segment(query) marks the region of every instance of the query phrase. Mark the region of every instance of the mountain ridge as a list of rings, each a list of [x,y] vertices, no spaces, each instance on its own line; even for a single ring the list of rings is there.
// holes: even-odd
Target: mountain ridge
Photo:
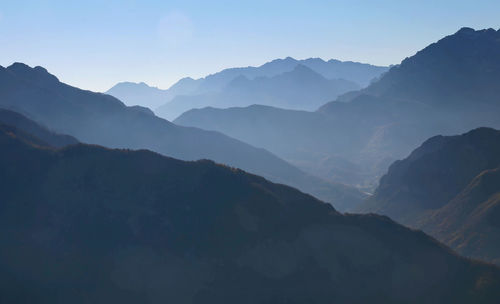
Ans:
[[[386,215],[399,222],[414,228],[421,229],[452,247],[464,255],[496,263],[500,263],[500,249],[497,237],[499,231],[497,225],[500,214],[500,137],[500,131],[489,128],[479,128],[463,134],[455,136],[436,136],[426,141],[406,158],[391,165],[386,175],[381,179],[380,184],[374,195],[358,208],[358,212],[373,212]]]
[[[197,108],[203,108],[207,106],[221,108],[248,106],[254,104],[258,104],[297,110],[314,110],[343,93],[360,88],[355,83],[341,79],[328,79],[306,66],[299,63],[292,70],[273,76],[260,76],[253,78],[243,75],[238,75],[217,92],[193,95],[182,95],[174,97],[171,101],[157,108],[155,112],[160,116],[169,119],[173,119],[185,112]]]
[[[250,66],[246,67],[230,68],[206,76],[198,79],[194,79],[187,77],[182,79],[173,85],[169,89],[158,91],[151,87],[150,92],[145,91],[136,83],[137,89],[135,91],[125,86],[130,86],[130,83],[120,83],[105,92],[124,101],[129,105],[144,105],[156,110],[160,105],[167,104],[177,96],[183,96],[210,95],[218,92],[222,90],[234,79],[241,75],[246,77],[252,80],[259,77],[273,77],[293,70],[296,66],[301,65],[307,66],[327,79],[345,79],[350,83],[354,82],[360,87],[366,86],[371,80],[387,70],[387,67],[376,66],[362,63],[352,62],[344,62],[336,60],[325,61],[319,58],[312,58],[301,60],[297,60],[290,57],[282,59],[276,59],[257,67]],[[163,113],[164,118],[173,119],[182,113]],[[210,106],[210,104],[204,104],[204,106]]]
[[[362,303],[368,300],[372,303],[439,303],[444,301],[458,303],[494,303],[499,296],[500,270],[495,267],[459,257],[449,249],[423,233],[399,225],[388,218],[374,215],[342,215],[329,205],[287,186],[270,183],[263,178],[207,161],[180,161],[153,152],[110,149],[91,145],[79,144],[59,149],[41,149],[0,130],[0,177],[7,182],[0,184],[4,200],[0,206],[0,240],[10,251],[0,251],[0,301],[21,303],[83,303],[87,302],[160,303],[173,300],[177,303],[218,303],[225,301],[244,303],[307,303]]]

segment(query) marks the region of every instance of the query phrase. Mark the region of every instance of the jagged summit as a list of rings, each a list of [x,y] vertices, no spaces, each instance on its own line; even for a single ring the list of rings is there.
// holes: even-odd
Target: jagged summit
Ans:
[[[6,70],[18,74],[28,77],[33,80],[42,81],[46,81],[56,83],[60,80],[54,75],[48,72],[48,70],[43,67],[39,66],[32,67],[20,62],[16,62],[6,68]]]

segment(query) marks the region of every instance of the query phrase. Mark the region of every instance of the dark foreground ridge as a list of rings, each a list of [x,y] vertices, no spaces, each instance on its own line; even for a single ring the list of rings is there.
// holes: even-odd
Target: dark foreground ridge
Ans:
[[[500,296],[500,271],[495,267],[461,258],[422,232],[410,230],[384,217],[373,215],[341,215],[329,205],[289,187],[271,183],[263,178],[207,161],[185,162],[147,151],[115,150],[80,144],[58,150],[34,145],[32,137],[11,129],[0,131],[0,245],[0,302],[9,303],[497,303]]]

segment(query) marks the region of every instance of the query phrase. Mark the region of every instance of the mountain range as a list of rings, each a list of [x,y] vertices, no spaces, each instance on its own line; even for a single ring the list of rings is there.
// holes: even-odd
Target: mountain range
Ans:
[[[303,60],[298,60],[288,57],[284,59],[277,59],[258,67],[232,68],[199,79],[183,78],[167,90],[150,87],[143,83],[119,83],[110,89],[106,93],[116,97],[123,101],[128,105],[142,105],[155,110],[159,116],[170,120],[174,119],[184,112],[194,107],[219,106],[238,106],[256,104],[262,104],[274,106],[286,106],[296,109],[315,110],[318,106],[335,99],[340,94],[366,86],[375,78],[385,72],[388,68],[353,62],[344,62],[336,60],[325,61],[319,58],[311,58]]]
[[[399,222],[414,228],[422,229],[455,249],[462,254],[496,263],[500,263],[500,191],[500,131],[487,128],[479,128],[458,136],[436,136],[426,141],[406,158],[391,165],[387,174],[381,179],[380,184],[374,195],[358,208],[357,212],[372,212],[387,215]]]
[[[0,302],[9,303],[304,303],[495,303],[500,296],[500,270],[496,267],[460,257],[424,233],[406,228],[385,217],[374,215],[342,215],[331,206],[289,187],[269,182],[263,178],[205,160],[187,162],[165,157],[149,151],[114,150],[92,145],[77,144],[58,149],[38,146],[38,141],[13,127],[1,126],[0,131],[0,172],[2,200],[0,207]]]
[[[476,30],[465,28],[432,44],[393,67],[365,89],[347,93],[335,101],[327,103],[315,112],[289,110],[263,106],[223,109],[206,108],[190,110],[175,120],[177,124],[218,131],[270,151],[308,172],[329,180],[346,183],[371,190],[377,185],[378,180],[394,160],[404,158],[423,141],[437,134],[449,135],[466,132],[471,129],[483,126],[496,128],[500,127],[500,52],[500,30]],[[344,174],[348,168],[358,168],[355,174]]]
[[[174,119],[183,113],[194,108],[202,108],[209,106],[223,108],[238,106],[247,106],[255,104],[269,105],[288,109],[309,110],[315,110],[327,102],[333,100],[341,94],[361,88],[354,82],[342,79],[328,79],[306,66],[299,64],[292,71],[269,77],[263,76],[251,79],[241,75],[235,78],[219,91],[202,94],[177,96],[167,103],[159,107],[155,111],[158,115],[167,119]]]
[[[500,30],[463,29],[432,44],[389,69],[339,61],[280,59],[255,67],[228,69],[201,79],[184,78],[168,90],[130,83],[117,85],[111,91],[130,99],[125,103],[110,95],[86,91],[64,84],[43,68],[16,63],[0,71],[0,303],[243,303],[432,303],[498,303],[500,298],[500,85]],[[172,122],[157,116],[144,102],[138,103],[145,96],[149,104],[167,104],[154,110],[167,116],[189,109]]]
[[[128,107],[112,96],[79,89],[62,83],[54,76],[41,67],[32,68],[22,63],[16,63],[6,68],[0,66],[0,107],[16,111],[57,133],[68,134],[85,143],[98,144],[114,148],[147,149],[184,160],[210,159],[220,163],[239,168],[261,175],[273,181],[288,184],[315,195],[321,199],[332,203],[342,210],[347,206],[358,204],[365,195],[351,187],[326,181],[307,174],[265,150],[254,147],[216,132],[187,127],[181,127],[155,116],[149,109],[138,106]]]

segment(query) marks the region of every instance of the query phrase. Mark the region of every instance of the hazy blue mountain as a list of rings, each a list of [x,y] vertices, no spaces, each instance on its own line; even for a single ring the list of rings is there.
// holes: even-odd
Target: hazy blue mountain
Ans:
[[[310,68],[328,79],[345,79],[356,83],[361,87],[366,87],[389,69],[389,67],[384,67],[364,64],[356,62],[346,61],[341,61],[333,59],[326,61],[319,58],[308,58],[310,59],[301,60],[300,63]]]
[[[127,82],[122,82],[117,84],[107,91],[106,93],[124,101],[127,106],[140,105],[154,109],[164,103],[166,98],[166,92],[156,87],[152,87],[143,82],[139,83]]]
[[[387,215],[399,222],[413,227],[422,229],[446,243],[465,255],[500,263],[500,191],[500,131],[487,128],[480,128],[458,136],[436,136],[426,141],[406,158],[391,165],[388,172],[381,180],[375,195],[366,201],[357,211],[364,212],[372,212]]]
[[[366,86],[369,82],[388,70],[388,67],[383,67],[354,62],[344,62],[335,60],[325,61],[319,58],[313,58],[302,60],[297,60],[290,57],[282,59],[277,59],[257,67],[230,68],[208,76],[199,80],[201,84],[199,88],[199,92],[204,93],[218,91],[222,89],[233,80],[239,76],[243,76],[249,79],[254,79],[260,77],[273,77],[293,70],[299,65],[306,66],[328,79],[343,79],[354,82],[360,86]]]
[[[31,68],[21,63],[17,63],[7,68],[0,68],[0,106],[10,108],[19,112],[28,114],[31,118],[57,132],[71,135],[83,142],[103,145],[118,148],[149,149],[170,156],[186,160],[211,159],[220,163],[240,168],[263,176],[273,181],[292,185],[306,192],[311,193],[324,200],[333,203],[342,211],[348,205],[359,203],[364,195],[351,187],[325,181],[307,174],[265,150],[256,148],[216,132],[178,126],[155,116],[147,109],[140,107],[127,107],[117,99],[108,95],[81,90],[59,82],[57,78],[40,67]]]
[[[304,65],[299,64],[291,71],[270,77],[259,77],[251,79],[241,75],[234,79],[218,92],[213,92],[205,94],[178,96],[156,110],[157,114],[170,120],[193,108],[203,108],[207,106],[222,108],[238,106],[248,106],[257,103],[263,105],[301,110],[315,110],[327,102],[333,100],[343,93],[359,89],[358,85],[353,82],[341,79],[335,79],[329,80]]]
[[[212,108],[197,109],[188,111],[175,120],[176,124],[218,131],[256,146],[265,148],[304,170],[329,180],[356,185],[363,188],[371,189],[390,164],[407,153],[408,146],[413,147],[416,140],[423,140],[433,135],[434,130],[441,126],[439,121],[425,125],[427,129],[425,133],[416,128],[420,122],[408,120],[403,114],[429,117],[433,114],[425,106],[381,100],[377,101],[367,98],[347,104],[339,103],[339,111],[335,115],[319,112],[295,111],[256,105],[243,108],[218,109]]]
[[[292,86],[283,87],[284,92],[277,92],[279,96],[275,96],[278,100],[272,98],[276,93],[266,96],[268,88],[256,96],[253,92],[243,92],[233,97],[245,100],[239,103],[234,99],[232,103],[228,100],[232,95],[224,90],[233,82],[242,77],[252,80],[259,78],[270,78],[293,71],[299,65],[308,67],[328,80],[332,80],[329,94],[321,95],[319,101],[310,96],[308,97],[313,101],[301,100],[306,109],[316,109],[310,105],[311,101],[321,104],[336,98],[339,94],[365,86],[372,80],[384,73],[388,68],[353,62],[344,62],[336,60],[325,61],[318,58],[299,60],[288,57],[284,59],[277,59],[258,67],[247,67],[226,69],[199,79],[183,78],[167,90],[161,90],[150,87],[143,83],[119,83],[105,93],[117,97],[128,105],[141,105],[156,109],[161,105],[166,104],[161,112],[163,117],[172,120],[183,112],[190,109],[187,105],[180,105],[185,98],[188,103],[195,104],[199,107],[214,106],[225,102],[229,106],[238,106],[257,103],[278,106],[282,103],[287,104],[282,98],[287,94],[286,90],[294,90],[302,95],[306,94]],[[166,106],[173,98],[177,98],[175,104]],[[293,85],[301,85],[299,77]],[[216,96],[223,91],[221,98]],[[252,97],[258,99],[250,102]],[[167,109],[175,112],[170,114]],[[203,104],[203,98],[208,101]],[[308,90],[307,85],[303,90]]]
[[[128,106],[140,105],[151,109],[155,109],[169,101],[171,101],[175,96],[180,95],[188,94],[197,89],[198,83],[196,80],[189,78],[183,78],[167,90],[163,90],[158,88],[149,86],[143,82],[139,83],[127,82],[122,82],[117,84],[107,91],[106,93],[115,97],[121,100]]]
[[[184,162],[147,151],[115,150],[80,144],[57,150],[37,147],[21,134],[0,129],[0,245],[0,302],[5,303],[249,303],[496,303],[500,295],[500,269],[460,257],[424,233],[405,228],[385,217],[373,215],[342,215],[329,205],[287,186],[271,183],[260,177],[208,161]]]
[[[360,91],[348,93],[337,100],[324,105],[317,112],[291,111],[282,109],[256,108],[218,110],[206,109],[189,111],[174,121],[179,124],[218,131],[271,151],[307,171],[325,178],[369,187],[374,185],[380,175],[392,161],[405,157],[424,140],[437,134],[449,135],[460,133],[482,126],[500,128],[500,50],[500,32],[492,29],[477,31],[465,28],[425,48],[413,56],[406,59],[399,65],[393,67],[368,87]],[[365,168],[361,173],[347,178],[334,172],[344,172],[345,165]],[[250,135],[251,130],[258,130],[258,136]]]

